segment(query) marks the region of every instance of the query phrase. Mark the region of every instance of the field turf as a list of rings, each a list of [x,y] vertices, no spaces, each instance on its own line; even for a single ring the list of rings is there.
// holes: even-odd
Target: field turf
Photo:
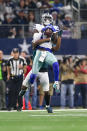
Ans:
[[[45,110],[43,111],[31,111],[13,112],[14,111],[8,112],[0,112],[0,131],[87,131],[87,110],[79,109],[72,110],[66,109],[64,110],[54,110],[54,113],[50,114],[48,114]]]

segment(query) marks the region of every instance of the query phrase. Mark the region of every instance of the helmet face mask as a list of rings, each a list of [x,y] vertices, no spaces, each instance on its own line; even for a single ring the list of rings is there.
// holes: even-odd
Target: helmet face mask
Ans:
[[[43,14],[42,17],[42,24],[46,26],[46,25],[53,24],[53,19],[52,15],[48,14]]]

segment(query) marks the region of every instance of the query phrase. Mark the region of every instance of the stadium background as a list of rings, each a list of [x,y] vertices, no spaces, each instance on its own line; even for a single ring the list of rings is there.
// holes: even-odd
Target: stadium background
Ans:
[[[17,17],[20,12],[25,14],[25,16],[28,15],[29,12],[33,12],[35,17],[33,24],[42,22],[41,21],[41,15],[45,12],[55,12],[61,16],[59,20],[63,21],[65,15],[69,15],[70,19],[71,17],[72,24],[68,26],[68,28],[67,32],[64,32],[62,38],[62,42],[61,47],[58,52],[55,53],[55,55],[57,55],[58,60],[62,59],[62,56],[69,55],[73,55],[74,58],[76,55],[81,58],[87,55],[87,39],[86,41],[87,35],[87,14],[86,16],[87,11],[86,6],[87,8],[87,1],[85,0],[83,2],[79,0],[61,0],[58,8],[51,8],[51,6],[49,6],[53,4],[53,1],[47,1],[47,3],[43,1],[37,0],[31,1],[34,2],[30,6],[29,8],[21,8],[18,4],[18,2],[21,0],[6,0],[6,2],[4,4],[1,0],[0,11],[0,50],[3,50],[4,54],[4,58],[6,59],[11,56],[10,55],[10,54],[13,48],[19,48],[20,52],[22,51],[26,51],[27,55],[32,55],[32,46],[31,44],[33,31],[32,33],[32,25],[29,20],[27,24],[25,21],[20,22],[20,19],[18,22],[18,17]],[[5,23],[7,22],[6,19],[8,19],[10,18],[14,21],[11,23]],[[25,30],[28,28],[29,28],[29,30]],[[2,9],[4,8],[5,10]],[[15,23],[13,22],[16,21]]]
[[[17,130],[22,131],[29,131],[27,130],[34,131],[54,131],[52,130],[59,131],[87,131],[87,110],[85,109],[68,109],[62,110],[58,108],[55,110],[54,108],[54,113],[52,114],[48,114],[45,110],[41,110],[25,111],[21,112],[13,111],[10,112],[6,111],[1,111],[0,109],[0,131],[13,131]],[[60,2],[64,5],[61,9],[59,7],[57,11],[61,10],[60,12],[61,14],[66,13],[70,13],[74,22],[74,24],[73,29],[71,26],[68,28],[72,30],[72,34],[68,34],[66,33],[64,38],[64,34],[63,34],[61,47],[59,51],[55,53],[57,56],[58,60],[62,59],[62,56],[72,55],[73,57],[78,56],[79,58],[86,57],[87,57],[87,0],[60,0]],[[28,56],[32,55],[32,45],[31,47],[32,33],[30,31],[26,33],[25,27],[31,27],[31,25],[20,23],[22,24],[9,24],[3,23],[5,17],[7,14],[7,18],[14,18],[13,14],[16,13],[17,9],[16,7],[17,3],[21,0],[0,0],[0,48],[4,53],[4,58],[7,59],[10,57],[11,52],[13,48],[19,48],[20,52],[22,51],[26,51]],[[40,18],[41,14],[45,11],[50,10],[50,5],[49,7],[48,1],[51,5],[53,2],[53,0],[46,0],[48,2],[46,3],[45,4],[45,0],[32,0],[30,0],[35,2],[35,4],[31,4],[29,8],[33,5],[33,9],[29,9],[28,12],[33,11],[35,14],[35,23],[40,23]],[[58,95],[54,95],[56,96],[53,96],[52,103],[57,106],[59,106],[60,101],[60,97]],[[17,30],[18,32],[18,29],[21,29],[20,35],[15,32]],[[10,29],[14,29],[10,31],[15,33],[9,33]],[[81,104],[81,97],[79,100],[79,104]],[[19,9],[18,7],[18,11],[20,12]],[[29,0],[25,0],[23,1],[27,1]],[[43,5],[42,2],[42,1],[43,1]]]

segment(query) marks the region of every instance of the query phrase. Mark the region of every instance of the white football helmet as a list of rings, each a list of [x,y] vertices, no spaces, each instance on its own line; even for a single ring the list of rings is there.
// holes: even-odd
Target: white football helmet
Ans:
[[[41,20],[42,24],[46,26],[46,25],[53,24],[53,19],[52,15],[51,15],[48,13],[44,13],[42,16]]]

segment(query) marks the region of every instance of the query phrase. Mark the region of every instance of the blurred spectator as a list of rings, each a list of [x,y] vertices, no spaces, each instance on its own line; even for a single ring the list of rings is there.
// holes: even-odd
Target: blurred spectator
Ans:
[[[51,8],[51,10],[50,11],[53,17],[53,25],[59,25],[60,27],[63,26],[61,19],[61,15],[59,9],[55,8]]]
[[[14,17],[14,16],[9,14],[8,13],[5,17],[5,19],[3,23],[4,24],[11,25],[15,23],[13,21]]]
[[[28,9],[26,6],[25,1],[24,0],[20,0],[20,1],[16,7],[16,14],[18,14],[18,12],[23,11],[26,17],[27,17]]]
[[[3,38],[15,38],[16,34],[15,27],[11,25],[14,24],[13,17],[12,15],[6,15],[6,19],[5,19],[0,27],[0,37]]]
[[[29,12],[28,17],[28,26],[29,24],[28,31],[28,36],[31,37],[32,37],[33,33],[33,28],[35,24],[35,17],[34,12],[30,11],[32,12]]]
[[[34,0],[34,1],[36,4],[37,8],[41,8],[42,6],[42,1],[40,0]]]
[[[41,8],[51,8],[52,6],[49,1],[51,0],[45,0],[47,1],[42,0],[42,4]]]
[[[18,3],[20,0],[11,0],[14,2]]]
[[[52,13],[53,19],[53,23],[54,25],[58,25],[58,12],[57,11],[53,11]]]
[[[5,0],[5,13],[8,14],[14,14],[14,10],[16,5],[15,4],[12,0]]]
[[[28,6],[28,9],[33,9],[37,8],[36,3],[32,0],[25,0],[25,4],[27,8]]]
[[[54,2],[52,4],[53,8],[62,7],[63,7],[63,5],[61,1],[59,0],[54,0]]]
[[[17,17],[15,19],[15,24],[27,24],[27,20],[25,16],[25,14],[23,10],[19,10],[17,14]]]
[[[23,10],[19,10],[17,15],[15,19],[14,18],[14,22],[17,26],[16,25],[16,30],[17,34],[16,37],[24,37],[24,33],[26,29],[26,24],[28,24],[27,21],[27,19]]]
[[[5,9],[5,5],[4,0],[0,0],[0,23],[1,25],[4,20]]]
[[[75,107],[78,108],[79,106],[79,99],[82,95],[81,90],[80,81],[79,77],[80,79],[80,72],[78,72],[79,66],[80,68],[81,60],[79,58],[75,63],[74,68],[74,72],[75,76],[74,74],[75,78],[74,76],[75,84],[75,95],[74,99],[75,103]]]
[[[26,60],[27,65],[31,65],[32,67],[32,60],[30,56],[28,59],[26,51],[22,51],[20,55],[21,56]]]
[[[87,59],[83,59],[77,62],[79,63],[76,64],[75,73],[75,104],[77,108],[78,106],[78,104],[79,92],[82,96],[82,104],[83,108],[87,108]]]
[[[17,6],[16,9],[17,11],[22,10],[26,9],[25,8],[25,4],[24,0],[20,0],[20,1]]]
[[[7,67],[6,62],[3,58],[3,51],[0,50],[0,110],[5,110],[6,108],[6,103],[5,99],[6,91],[6,85],[7,71]]]
[[[72,14],[66,14],[65,17],[66,18],[62,21],[64,29],[63,32],[62,37],[65,38],[72,38],[72,32],[74,28],[74,23],[72,19]]]
[[[20,55],[21,56],[25,59],[26,59],[27,53],[24,51],[22,51]]]
[[[73,26],[72,15],[73,14],[67,14],[66,13],[65,18],[63,21],[64,26],[67,26],[65,27],[69,28]]]
[[[63,63],[62,63],[60,68],[61,76],[61,108],[65,108],[66,104],[66,97],[68,91],[68,93],[69,98],[68,99],[69,103],[69,107],[72,108],[74,107],[74,76],[73,71],[72,58],[70,57],[68,58],[64,58]]]
[[[20,0],[19,5],[19,9],[23,9],[24,11],[25,7],[25,1],[24,0]]]

